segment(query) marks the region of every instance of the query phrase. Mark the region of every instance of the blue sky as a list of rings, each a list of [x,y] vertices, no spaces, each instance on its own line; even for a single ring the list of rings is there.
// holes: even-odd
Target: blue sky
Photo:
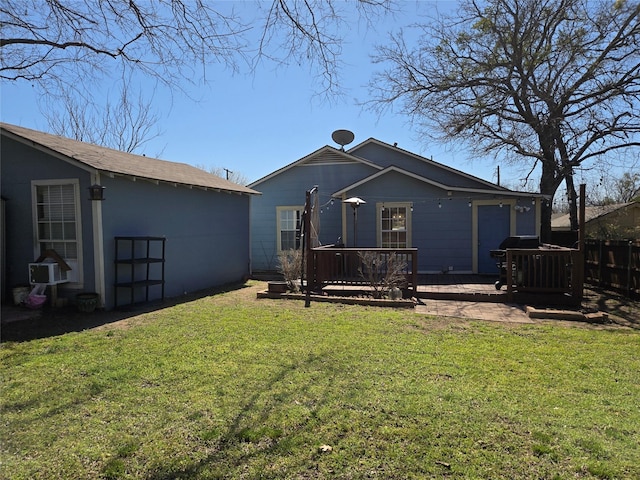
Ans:
[[[359,106],[357,102],[367,100],[367,83],[376,67],[370,59],[374,44],[385,41],[387,32],[409,24],[416,20],[417,13],[433,13],[435,3],[442,10],[452,9],[454,1],[401,1],[402,12],[374,30],[367,30],[363,24],[356,24],[348,34],[343,50],[345,66],[341,73],[345,93],[342,98],[324,102],[315,95],[318,87],[306,66],[279,67],[266,63],[253,75],[242,73],[233,75],[225,70],[209,70],[210,85],[191,89],[189,93],[197,102],[180,93],[171,94],[161,89],[154,92],[154,107],[160,117],[159,128],[163,134],[146,145],[143,153],[147,155],[209,168],[226,168],[238,173],[250,182],[303,157],[327,144],[335,146],[330,134],[337,129],[348,129],[355,133],[354,145],[372,137],[424,156],[490,181],[495,181],[496,165],[491,158],[470,160],[464,152],[453,152],[443,146],[418,138],[405,117],[388,112],[381,117]],[[27,83],[2,84],[1,99],[1,117],[4,122],[47,131],[47,122],[38,110],[36,95],[37,90]],[[502,183],[515,188],[521,175],[515,171],[510,172],[505,166],[500,168]],[[156,84],[148,79],[142,88],[154,89]]]

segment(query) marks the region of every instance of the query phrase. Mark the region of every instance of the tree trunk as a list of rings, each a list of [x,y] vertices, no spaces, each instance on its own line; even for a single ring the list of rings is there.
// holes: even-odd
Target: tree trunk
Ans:
[[[555,161],[553,158],[551,160],[545,159],[542,164],[542,170],[540,182],[540,193],[550,198],[542,200],[541,212],[540,239],[542,243],[551,243],[551,219],[553,198],[557,189],[561,182],[562,178],[557,175]]]
[[[579,226],[578,223],[577,196],[572,174],[565,177],[565,183],[567,191],[567,199],[569,208],[570,218],[571,230],[577,231]]]

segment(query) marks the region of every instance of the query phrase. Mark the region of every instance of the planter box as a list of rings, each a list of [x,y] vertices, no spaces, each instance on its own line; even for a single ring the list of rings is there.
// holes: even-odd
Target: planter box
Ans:
[[[99,293],[81,293],[76,295],[76,304],[77,308],[80,312],[89,313],[94,311],[98,305],[99,299]]]
[[[289,290],[288,289],[286,282],[282,281],[271,281],[273,282],[268,282],[268,291],[272,293],[285,293]]]

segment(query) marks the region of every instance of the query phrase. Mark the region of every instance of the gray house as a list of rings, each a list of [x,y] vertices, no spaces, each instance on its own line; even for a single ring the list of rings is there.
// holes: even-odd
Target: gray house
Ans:
[[[56,269],[62,268],[63,283],[55,285],[59,298],[74,299],[79,292],[98,292],[104,307],[108,309],[128,303],[181,295],[185,293],[240,280],[250,274],[250,200],[257,191],[233,183],[188,165],[139,156],[7,124],[1,123],[2,266],[2,299],[6,302],[13,287],[30,283],[34,279],[30,264],[38,260],[57,264]],[[55,256],[65,261],[56,263]]]
[[[319,219],[318,242],[323,245],[342,243],[348,247],[418,248],[419,273],[496,273],[496,261],[489,255],[506,237],[516,235],[539,235],[541,195],[510,190],[386,143],[371,138],[347,150],[326,146],[250,184],[250,188],[259,189],[262,195],[253,199],[251,213],[252,236],[251,245],[253,272],[272,271],[278,267],[278,251],[296,247],[299,241],[297,234],[305,201],[305,192],[317,185],[318,197],[316,215]],[[354,198],[366,201],[354,209],[345,201]]]

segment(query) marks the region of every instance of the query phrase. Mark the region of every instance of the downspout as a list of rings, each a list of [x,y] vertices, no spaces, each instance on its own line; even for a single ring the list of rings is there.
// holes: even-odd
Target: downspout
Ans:
[[[248,224],[249,229],[248,256],[248,273],[250,279],[253,275],[252,266],[252,221],[253,197],[252,195],[248,195],[249,199],[249,209],[248,220],[249,226]]]
[[[104,254],[103,225],[102,214],[102,201],[91,201],[92,207],[93,250],[95,291],[99,294],[100,302],[100,308],[105,306],[106,285],[105,283]],[[91,185],[100,184],[100,172],[91,173]]]

